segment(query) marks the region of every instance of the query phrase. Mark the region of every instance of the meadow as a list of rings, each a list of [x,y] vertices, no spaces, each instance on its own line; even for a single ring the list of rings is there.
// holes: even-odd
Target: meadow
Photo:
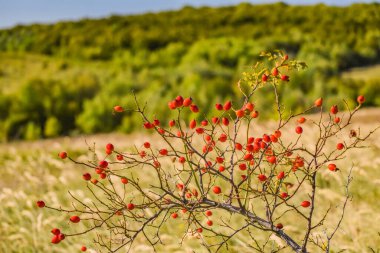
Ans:
[[[93,233],[80,237],[70,238],[57,245],[51,245],[50,240],[50,231],[53,227],[58,226],[68,232],[78,231],[81,225],[69,224],[67,215],[37,208],[35,204],[35,200],[44,199],[49,205],[70,207],[72,200],[68,193],[69,189],[74,196],[86,199],[89,195],[85,187],[87,183],[82,179],[82,175],[87,169],[66,160],[59,159],[57,153],[65,149],[71,156],[84,161],[91,159],[87,148],[96,143],[97,154],[101,157],[106,143],[112,142],[118,150],[126,150],[135,145],[139,147],[147,138],[155,140],[155,144],[158,148],[162,143],[155,137],[142,132],[128,135],[120,134],[86,135],[29,142],[18,142],[0,145],[0,167],[2,171],[2,176],[0,180],[0,215],[2,219],[0,223],[0,252],[14,253],[33,252],[78,252],[81,245],[87,245],[89,252],[100,252],[92,242]],[[352,199],[347,207],[345,219],[333,243],[333,252],[380,252],[380,237],[378,225],[380,221],[380,177],[378,172],[380,168],[380,145],[378,141],[380,137],[380,131],[377,131],[368,142],[368,147],[347,155],[348,159],[343,163],[339,163],[340,171],[335,173],[328,170],[324,171],[318,182],[319,189],[318,208],[325,209],[331,205],[332,211],[325,224],[335,224],[340,216],[340,209],[344,196],[344,185],[349,168],[354,164],[353,174],[354,180],[350,188]],[[208,252],[198,244],[202,238],[188,234],[182,245],[179,244],[182,235],[186,233],[184,224],[179,221],[170,221],[164,228],[163,237],[165,245],[157,248],[161,252]],[[380,113],[379,109],[362,109],[351,128],[356,128],[360,122],[360,130],[365,133],[380,125],[379,117]],[[242,235],[237,237],[233,242],[228,252],[253,252],[243,244],[250,240]],[[131,252],[154,252],[141,237],[133,245]],[[284,222],[286,232],[295,234],[299,233],[297,225],[289,216]],[[263,121],[255,128],[258,133],[274,128],[273,121]],[[147,171],[142,172],[151,181],[154,174]],[[273,237],[269,243],[282,243]],[[290,131],[284,132],[284,136],[291,136]],[[314,118],[314,114],[307,117]],[[267,252],[271,252],[269,245]]]
[[[68,221],[69,215],[36,208],[36,201],[42,199],[50,206],[70,207],[74,203],[69,193],[89,201],[89,194],[81,175],[89,169],[58,158],[57,154],[63,150],[83,162],[92,158],[89,148],[95,146],[99,157],[104,156],[104,146],[111,141],[119,151],[129,150],[134,146],[140,147],[147,138],[157,147],[164,144],[156,137],[143,131],[140,118],[131,113],[113,114],[112,109],[117,103],[128,109],[132,106],[131,90],[143,101],[148,101],[149,110],[160,119],[168,119],[167,101],[176,96],[193,97],[205,112],[196,116],[198,121],[211,114],[214,103],[227,100],[241,102],[241,95],[235,84],[242,76],[242,72],[250,71],[254,63],[263,59],[259,55],[262,51],[279,49],[286,51],[290,58],[306,62],[308,68],[291,76],[289,82],[279,88],[283,104],[297,113],[302,111],[318,97],[324,97],[326,105],[339,104],[344,97],[350,106],[356,104],[356,97],[363,94],[366,98],[365,107],[358,115],[351,128],[359,128],[364,133],[380,126],[380,18],[380,4],[356,4],[340,7],[321,4],[302,6],[288,5],[283,3],[255,5],[244,3],[235,6],[194,8],[189,6],[180,10],[128,16],[112,16],[105,18],[18,26],[0,31],[0,253],[79,252],[81,245],[86,245],[91,253],[101,252],[94,243],[95,233],[80,237],[68,238],[58,245],[51,245],[51,229],[58,226],[68,233],[84,229],[85,224],[73,224]],[[351,200],[348,205],[343,222],[333,242],[331,252],[357,252],[380,253],[380,142],[380,129],[368,140],[367,147],[347,154],[347,160],[338,164],[339,172],[324,171],[318,179],[318,207],[324,210],[332,208],[325,225],[338,223],[341,213],[340,209],[345,196],[344,187],[349,169],[353,165],[353,181],[350,187]],[[184,252],[209,252],[199,244],[208,236],[189,234],[180,216],[176,221],[170,221],[163,226],[162,235],[164,245],[157,246],[157,252],[179,253]],[[262,93],[253,97],[254,102],[261,105],[259,122],[255,129],[259,135],[268,130],[274,130],[274,114],[270,114],[275,97],[264,88]],[[254,252],[245,244],[251,241],[245,233],[235,237],[228,249],[221,252]],[[285,231],[296,236],[301,234],[301,223],[286,215],[283,221]],[[154,252],[139,236],[130,252]],[[146,179],[145,188],[155,179],[152,171],[143,170],[137,176]],[[269,242],[265,252],[271,252],[272,247],[283,243],[275,237],[267,238],[265,233],[261,236]],[[282,133],[289,140],[295,129],[288,129]],[[185,121],[195,116],[185,112],[182,116]],[[313,135],[303,135],[306,143],[313,139]],[[214,219],[229,216],[222,213],[215,213]],[[318,230],[313,236],[324,236],[324,230]],[[234,218],[231,223],[244,222],[242,218]]]

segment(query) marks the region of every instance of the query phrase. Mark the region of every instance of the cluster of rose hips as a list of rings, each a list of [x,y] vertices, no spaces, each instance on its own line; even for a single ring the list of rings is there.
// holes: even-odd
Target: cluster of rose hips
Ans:
[[[177,96],[176,98],[168,103],[168,107],[172,110],[177,109],[175,108],[185,107],[189,107],[190,110],[195,113],[199,112],[199,109],[197,105],[195,104],[193,104],[192,98],[185,98],[185,99],[181,96]]]
[[[51,243],[56,244],[57,244],[64,240],[65,238],[65,234],[63,234],[58,228],[54,228],[50,231],[53,235],[52,240],[51,238]],[[75,215],[70,217],[70,221],[73,223],[79,223],[80,221],[80,217]],[[36,203],[38,208],[44,208],[45,206],[45,202],[41,200],[38,200]],[[67,156],[66,152],[62,152],[58,155],[63,159],[65,159]],[[80,250],[83,251],[83,252],[87,250],[86,246],[82,246]]]
[[[266,161],[270,164],[276,164],[278,159],[271,148],[271,144],[278,142],[282,135],[280,130],[276,130],[273,134],[265,134],[260,138],[249,137],[245,146],[237,142],[234,144],[237,151],[247,150],[242,157],[242,162],[238,164],[238,168],[242,171],[247,170],[247,165],[254,165],[255,161],[254,154],[261,150],[265,152]],[[208,135],[205,128],[210,124],[221,124],[228,127],[230,123],[229,117],[213,117],[211,121],[205,120],[201,121],[199,126],[196,120],[192,119],[188,125],[189,129],[194,130],[198,135],[203,135],[206,143],[202,150],[204,154],[212,152],[216,144],[212,136]],[[255,110],[255,105],[248,101],[242,108],[233,110],[231,101],[227,101],[223,104],[217,103],[214,108],[219,111],[234,111],[236,118],[250,117],[255,118],[259,117],[259,112]],[[199,109],[191,98],[185,98],[178,96],[167,104],[171,111],[180,108],[188,108],[194,113],[198,113]],[[99,161],[94,173],[98,174],[100,179],[105,179],[109,170],[109,164],[106,159]],[[302,157],[298,156],[291,158],[293,152],[289,151],[285,153],[292,165],[292,172],[304,166],[304,161]],[[160,127],[160,122],[157,118],[150,122],[144,122],[143,126],[147,129],[156,129],[161,135],[165,135],[168,131]],[[188,190],[181,182],[176,185],[179,191],[184,191],[186,198],[198,197],[198,192],[196,189]],[[59,229],[56,228],[52,230],[53,236],[51,242],[56,244],[65,239],[65,235],[61,233]],[[227,169],[224,165],[224,157],[217,156],[214,163],[219,165],[218,170],[221,173]],[[296,120],[300,124],[296,126],[295,131],[298,134],[303,134],[302,124],[306,122],[306,117],[301,117]],[[338,109],[338,105],[334,105],[330,108],[330,112],[334,117],[334,121],[337,125],[341,119],[337,117]],[[86,173],[82,175],[84,180],[97,184],[98,180],[92,177],[90,173]],[[110,143],[105,146],[105,153],[110,156],[114,151],[114,145]],[[226,142],[229,138],[226,133],[221,133],[217,139],[220,143]],[[210,190],[215,194],[221,194],[222,190],[220,186],[214,185]],[[284,171],[280,171],[275,177],[281,182],[287,175]],[[163,148],[158,151],[159,156],[169,156],[168,149]],[[257,179],[261,182],[266,182],[269,178],[263,174],[258,174]],[[324,99],[320,98],[314,102],[314,107],[322,107]],[[300,203],[301,207],[308,208],[311,204],[309,200],[305,200]],[[79,223],[81,219],[75,215],[70,217],[71,223]],[[332,171],[337,171],[338,169],[334,163],[328,164],[328,169]],[[131,211],[135,209],[135,204],[129,202],[125,207]],[[280,192],[279,195],[283,200],[289,197],[288,192]],[[161,165],[157,159],[153,159],[152,163],[155,168],[159,168]],[[206,162],[206,167],[202,169],[202,173],[207,173],[206,168],[214,165],[212,162]],[[180,156],[177,161],[182,164],[186,164],[186,157]],[[360,104],[365,102],[364,96],[358,96],[356,101]],[[169,120],[169,128],[176,127],[176,120]],[[275,77],[279,76],[278,68],[274,68],[271,73]],[[119,113],[125,110],[120,106],[115,106],[114,111]],[[60,152],[59,157],[65,160],[68,156],[66,152]],[[117,152],[116,159],[120,161],[124,161],[124,156]],[[338,143],[336,147],[339,150],[343,150],[346,146],[342,143]],[[128,184],[128,179],[125,177],[120,177],[121,184]],[[44,201],[39,200],[36,205],[41,208],[45,207]],[[146,151],[142,150],[138,154],[142,158],[147,156]],[[143,147],[150,150],[151,146],[149,142],[144,142]],[[204,214],[208,217],[212,216],[212,210],[206,210]],[[284,81],[289,81],[289,76],[281,75],[280,78]],[[262,81],[265,82],[268,80],[268,75],[263,74]],[[183,137],[185,133],[178,131],[176,137]],[[174,219],[178,218],[178,213],[175,212],[170,215]],[[208,219],[206,223],[209,227],[213,225],[212,220]],[[275,226],[279,229],[283,229],[283,224],[279,223]],[[200,227],[195,230],[200,233],[204,230]],[[87,247],[83,246],[80,251],[86,251]],[[242,175],[242,180],[246,180],[248,176]],[[183,207],[182,212],[186,213],[187,209]],[[283,59],[287,59],[286,55]]]
[[[271,72],[271,73],[274,78],[278,78],[278,75],[282,81],[288,82],[290,81],[289,76],[284,74],[280,74],[279,69],[279,67],[274,67]],[[265,83],[268,81],[270,74],[266,73],[264,73],[261,78],[262,82]],[[282,60],[284,63],[287,59],[288,61],[288,55],[284,55]]]

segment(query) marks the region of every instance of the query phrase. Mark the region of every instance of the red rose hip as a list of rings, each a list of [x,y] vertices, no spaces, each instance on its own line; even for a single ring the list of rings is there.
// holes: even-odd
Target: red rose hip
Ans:
[[[216,194],[220,194],[221,192],[221,188],[218,186],[214,186],[212,189],[212,191]]]

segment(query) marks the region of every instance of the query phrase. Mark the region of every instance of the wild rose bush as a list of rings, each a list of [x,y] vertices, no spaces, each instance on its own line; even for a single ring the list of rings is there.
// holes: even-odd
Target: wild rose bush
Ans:
[[[110,143],[106,145],[104,157],[97,156],[94,149],[89,149],[93,154],[93,161],[76,161],[65,152],[59,154],[60,158],[69,160],[89,170],[81,176],[86,182],[90,201],[73,196],[73,208],[51,207],[41,200],[36,205],[68,216],[71,223],[85,223],[87,229],[70,234],[57,228],[53,228],[51,243],[58,244],[69,237],[97,233],[94,242],[109,253],[130,249],[137,238],[143,237],[146,244],[154,247],[162,242],[160,235],[163,227],[170,222],[183,223],[186,227],[180,243],[188,234],[197,237],[202,245],[213,252],[228,248],[237,234],[244,233],[251,239],[246,244],[260,252],[265,252],[269,239],[275,236],[283,242],[271,247],[272,253],[287,247],[296,252],[308,252],[311,246],[329,253],[333,237],[341,224],[350,196],[348,190],[352,177],[350,168],[338,168],[336,162],[346,158],[347,151],[363,147],[363,143],[373,132],[362,135],[359,130],[349,128],[353,118],[366,99],[358,95],[356,107],[351,109],[345,100],[343,113],[337,105],[331,105],[329,112],[324,112],[323,99],[319,98],[302,113],[293,113],[284,109],[278,89],[290,80],[292,71],[297,71],[306,67],[305,63],[289,59],[285,53],[262,53],[263,60],[246,72],[237,84],[242,96],[242,101],[228,101],[215,105],[213,118],[202,118],[202,111],[190,97],[186,98],[179,96],[168,102],[168,110],[172,110],[172,119],[156,119],[148,114],[148,104],[142,106],[134,95],[135,108],[114,107],[114,113],[137,113],[141,115],[143,128],[157,135],[127,151],[119,150]],[[315,200],[319,198],[317,179],[320,173],[327,170],[333,173],[345,173],[347,180],[345,185],[346,197],[340,205],[340,218],[338,224],[324,224],[331,209],[319,210]],[[274,111],[277,115],[276,127],[263,134],[256,132],[255,126],[259,113],[259,105],[255,105],[252,96],[266,86],[270,86],[276,99]],[[298,233],[288,232],[281,220],[285,217],[291,217],[300,227]],[[282,129],[294,128],[292,135],[285,140]],[[303,141],[303,135],[315,136],[313,143]],[[144,177],[144,171],[154,172],[155,178]],[[319,113],[317,120],[310,119],[307,113]],[[188,123],[183,116],[190,113],[195,116]],[[155,143],[158,136],[165,145]],[[216,212],[222,219],[214,219]],[[79,250],[86,251],[88,247],[84,246]],[[269,235],[262,240],[261,234]],[[313,231],[324,231],[315,235]]]

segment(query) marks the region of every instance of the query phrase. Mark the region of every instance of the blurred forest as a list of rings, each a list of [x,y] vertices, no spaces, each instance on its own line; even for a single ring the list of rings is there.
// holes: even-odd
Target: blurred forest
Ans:
[[[329,104],[347,97],[351,104],[359,93],[365,95],[369,106],[380,106],[380,33],[380,4],[356,4],[345,7],[332,7],[321,4],[312,6],[295,6],[278,3],[267,5],[240,4],[236,6],[216,8],[203,7],[199,8],[185,7],[181,10],[130,16],[114,16],[102,19],[86,19],[74,22],[61,22],[49,25],[37,25],[20,26],[0,31],[0,141],[23,139],[28,140],[66,135],[115,131],[130,132],[141,127],[141,120],[133,114],[112,115],[113,106],[119,104],[126,107],[132,107],[131,90],[135,91],[140,101],[147,101],[150,113],[163,121],[169,118],[168,101],[179,95],[193,97],[202,110],[197,117],[202,118],[214,108],[214,104],[228,99],[239,100],[235,84],[243,71],[247,71],[255,61],[260,60],[259,53],[265,50],[281,49],[286,51],[290,56],[306,62],[310,68],[291,77],[291,81],[281,87],[280,92],[286,93],[285,106],[298,112],[312,103],[316,97],[324,96]],[[269,110],[272,98],[261,94],[254,99],[260,102],[259,111]]]

